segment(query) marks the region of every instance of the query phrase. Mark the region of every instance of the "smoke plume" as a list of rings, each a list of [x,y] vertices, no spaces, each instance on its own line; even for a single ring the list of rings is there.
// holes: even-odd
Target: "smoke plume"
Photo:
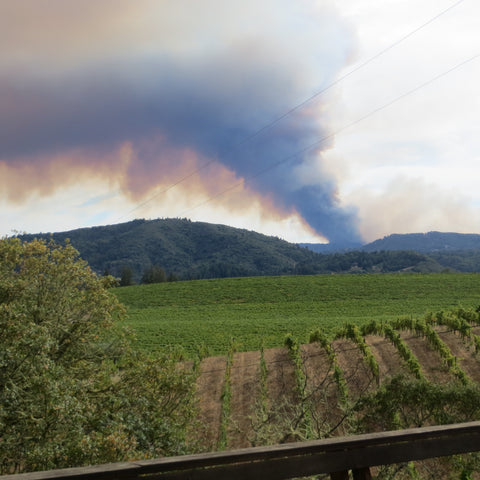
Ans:
[[[260,129],[335,79],[349,57],[352,43],[349,30],[331,7],[313,7],[313,2],[275,1],[231,3],[223,0],[162,2],[150,1],[129,2],[85,1],[87,13],[78,12],[73,1],[28,2],[19,0],[4,10],[5,38],[0,51],[8,53],[0,63],[0,98],[2,109],[0,120],[0,165],[2,196],[19,203],[33,192],[46,196],[60,186],[98,176],[119,184],[127,196],[143,202],[160,185],[185,184],[206,190],[214,202],[226,202],[233,181],[242,181],[247,191],[260,195],[278,211],[297,212],[317,232],[333,242],[358,241],[355,213],[339,205],[334,179],[322,170],[322,151],[332,146],[327,141],[311,151],[305,148],[331,133],[328,126],[328,96],[322,96],[318,102],[297,111],[259,133]],[[99,5],[97,15],[92,15],[92,4]],[[35,17],[37,22],[20,20]],[[22,37],[21,26],[27,31]]]

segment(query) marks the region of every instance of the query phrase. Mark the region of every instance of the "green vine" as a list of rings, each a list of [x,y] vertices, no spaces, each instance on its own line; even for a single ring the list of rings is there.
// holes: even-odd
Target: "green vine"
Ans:
[[[466,310],[460,307],[458,310],[446,313],[442,311],[438,312],[435,314],[431,313],[426,316],[426,322],[430,324],[434,324],[447,327],[460,334],[463,340],[469,339],[468,340],[473,343],[477,355],[480,351],[480,336],[473,333],[472,330],[472,325],[478,325],[479,312],[471,310]]]
[[[232,391],[231,372],[233,361],[233,357],[236,350],[236,345],[234,340],[232,338],[230,347],[227,355],[225,375],[224,384],[221,395],[222,404],[221,409],[221,413],[220,430],[218,444],[218,450],[223,450],[227,447],[228,433],[228,428],[230,420]]]
[[[346,338],[351,340],[357,345],[361,352],[367,365],[372,373],[378,385],[379,383],[379,366],[377,361],[370,349],[361,333],[360,329],[356,325],[348,324],[337,334],[337,338]]]
[[[267,380],[268,372],[267,365],[265,359],[264,353],[264,349],[263,344],[260,351],[260,413],[262,421],[266,421],[268,414],[268,393]]]
[[[410,371],[416,378],[420,379],[424,378],[419,361],[408,346],[405,343],[397,331],[393,328],[392,323],[372,321],[361,327],[361,333],[363,336],[370,335],[380,335],[385,337],[396,349],[401,357],[405,362]],[[403,325],[408,325],[409,328],[413,328],[412,318],[406,318],[399,321]]]
[[[399,353],[401,357],[405,362],[411,373],[418,379],[423,379],[424,377],[420,364],[417,358],[403,340],[400,336],[398,332],[392,328],[391,324],[385,324],[383,329],[385,337],[393,344]]]
[[[288,334],[285,340],[285,344],[287,347],[294,366],[294,371],[296,382],[296,389],[301,406],[301,417],[303,420],[300,425],[304,431],[306,439],[314,438],[312,431],[312,421],[311,406],[309,400],[309,392],[307,388],[307,379],[304,370],[304,364],[302,359],[300,346],[297,341],[291,334]]]
[[[340,403],[343,407],[347,406],[349,398],[348,387],[342,370],[338,364],[336,354],[331,345],[331,343],[325,334],[319,330],[313,331],[310,336],[310,343],[318,342],[325,351],[330,362],[333,367],[333,376],[337,386],[339,394],[339,399]]]
[[[408,325],[407,329],[414,332],[418,335],[423,337],[428,341],[430,345],[441,357],[452,374],[458,378],[463,385],[468,385],[471,381],[462,369],[458,366],[456,357],[451,353],[450,349],[441,339],[436,331],[431,324],[421,320],[412,320]],[[394,325],[398,329],[406,325],[398,320]]]

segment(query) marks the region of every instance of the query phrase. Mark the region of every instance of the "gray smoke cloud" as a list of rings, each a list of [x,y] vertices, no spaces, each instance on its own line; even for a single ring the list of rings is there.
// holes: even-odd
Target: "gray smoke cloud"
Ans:
[[[300,154],[306,147],[331,133],[321,108],[328,104],[328,96],[306,109],[300,109],[256,135],[261,128],[332,81],[348,60],[350,42],[349,31],[331,9],[324,9],[314,18],[296,10],[291,2],[280,2],[285,11],[273,18],[271,24],[255,21],[253,26],[236,26],[235,34],[217,38],[205,28],[198,32],[201,48],[196,49],[177,40],[178,31],[168,37],[170,41],[156,45],[155,53],[127,52],[115,57],[105,55],[75,67],[56,68],[53,60],[50,73],[47,59],[38,73],[28,68],[3,68],[0,74],[0,99],[4,108],[0,123],[0,161],[16,169],[26,163],[48,162],[49,156],[79,147],[107,153],[121,142],[127,140],[137,147],[136,164],[130,166],[130,189],[142,189],[142,182],[135,178],[138,172],[167,172],[174,169],[178,160],[171,152],[177,148],[190,148],[202,158],[215,160],[245,179],[248,188],[269,196],[279,208],[296,211],[318,232],[333,242],[359,241],[355,212],[341,207],[336,196],[335,182],[321,168],[321,151],[329,147],[329,141]],[[284,21],[293,10],[297,13],[297,29],[286,30]],[[306,181],[299,173],[299,168],[315,168],[315,182]],[[252,2],[246,2],[239,19],[259,12]],[[142,148],[145,139],[161,136],[154,148]],[[219,2],[208,1],[209,9],[221,8]],[[95,168],[86,157],[84,168]],[[180,10],[175,11],[176,17],[189,14]],[[270,10],[261,7],[259,14],[267,14]],[[235,19],[229,18],[225,25],[233,25]],[[266,2],[271,9],[280,4]],[[106,156],[103,162],[115,162]],[[204,27],[211,25],[211,20],[205,21]],[[59,181],[53,175],[48,181]],[[182,44],[181,50],[171,47]]]

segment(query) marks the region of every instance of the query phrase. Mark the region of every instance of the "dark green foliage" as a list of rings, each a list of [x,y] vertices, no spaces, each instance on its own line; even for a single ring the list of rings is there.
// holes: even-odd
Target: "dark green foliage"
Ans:
[[[35,241],[28,243],[13,238],[0,241],[0,474],[68,467],[182,453],[186,452],[185,433],[194,415],[193,400],[194,375],[178,371],[176,358],[165,354],[153,361],[131,350],[126,332],[117,326],[125,314],[124,308],[107,289],[112,285],[113,277],[98,277],[79,257],[72,245],[59,246],[51,242]]]
[[[217,446],[218,450],[222,450],[226,449],[228,440],[228,429],[230,421],[231,409],[232,388],[231,373],[233,362],[233,357],[236,350],[236,345],[234,339],[232,338],[229,350],[227,355],[224,382],[221,395],[222,404],[221,409],[221,413],[220,430],[218,444]]]
[[[153,265],[158,265],[178,279],[186,280],[195,279],[274,275],[337,273],[438,272],[446,270],[475,271],[480,272],[480,250],[475,251],[420,253],[399,244],[397,251],[385,248],[367,252],[358,250],[339,253],[321,254],[276,238],[241,229],[183,219],[137,220],[122,224],[100,227],[87,228],[51,234],[23,235],[22,239],[51,238],[62,244],[68,238],[84,259],[99,273],[107,271],[117,277],[121,276],[123,267],[127,266],[132,270],[134,283],[139,283],[145,271]]]
[[[141,283],[145,284],[160,283],[167,281],[167,276],[163,268],[155,265],[150,267],[145,270],[141,280]]]
[[[406,271],[417,272],[440,272],[444,268],[426,255],[411,251],[385,251],[373,252],[351,251],[351,252],[322,255],[316,257],[307,264],[300,263],[297,267],[297,272],[301,274],[328,273],[382,273]]]
[[[480,272],[480,248],[475,250],[469,250],[450,252],[434,252],[429,255],[432,259],[439,263],[446,268],[456,271],[465,272]]]
[[[480,235],[476,234],[462,234],[450,232],[430,232],[426,233],[393,234],[377,240],[361,247],[362,250],[372,252],[376,251],[395,250],[408,250],[426,253],[433,253],[444,254],[448,252],[457,252],[471,250],[480,250]]]
[[[134,284],[133,276],[133,272],[131,268],[127,266],[123,266],[121,271],[119,285],[122,286],[130,286]]]
[[[461,385],[457,383],[446,385],[433,384],[424,379],[418,379],[402,376],[396,376],[388,382],[383,384],[376,392],[365,396],[357,406],[357,410],[360,415],[360,431],[383,430],[391,430],[403,428],[419,427],[430,424],[446,424],[470,421],[480,418],[480,386],[476,384]]]
[[[169,273],[167,278],[167,282],[174,282],[179,280],[179,277],[174,273]]]
[[[375,241],[360,248],[360,250],[367,252],[393,251],[408,250],[418,252],[422,254],[428,255],[428,261],[432,267],[432,262],[437,265],[441,265],[445,269],[463,272],[480,272],[480,235],[476,234],[443,233],[441,232],[429,232],[425,234],[421,233],[411,234],[394,234]]]
[[[276,238],[237,228],[200,222],[191,222],[185,219],[161,219],[149,221],[137,220],[122,224],[100,227],[88,228],[53,234],[54,241],[63,242],[68,238],[86,261],[98,272],[104,272],[107,268],[113,275],[120,276],[122,267],[127,265],[132,269],[134,281],[139,282],[145,270],[153,265],[159,265],[167,272],[173,272],[179,279],[193,279],[261,275],[278,275],[295,273],[295,264],[308,261],[318,255],[309,250]],[[23,236],[29,240],[35,236]],[[38,238],[50,235],[34,235]]]
[[[359,327],[374,320],[378,322],[394,320],[408,314],[407,320],[424,316],[425,312],[445,310],[463,305],[465,309],[477,307],[479,300],[480,274],[387,274],[383,275],[328,275],[235,278],[141,285],[111,290],[128,308],[127,324],[136,331],[138,342],[135,347],[152,352],[180,344],[188,354],[196,355],[198,343],[208,347],[212,355],[223,355],[228,349],[231,335],[236,337],[241,351],[259,350],[262,344],[267,348],[281,346],[285,335],[290,332],[303,343],[308,342],[308,333],[319,327],[329,333],[346,322],[355,323]]]

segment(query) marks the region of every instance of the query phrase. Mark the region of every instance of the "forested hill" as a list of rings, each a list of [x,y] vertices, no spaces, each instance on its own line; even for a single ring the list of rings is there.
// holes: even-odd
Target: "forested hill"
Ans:
[[[413,251],[430,254],[433,253],[449,253],[470,250],[480,250],[480,234],[464,234],[449,232],[439,232],[433,231],[425,233],[399,234],[392,234],[364,245],[356,244],[349,245],[323,244],[316,244],[304,243],[300,244],[318,253],[336,253],[356,250],[368,252],[391,251]]]
[[[297,265],[311,262],[318,255],[307,249],[280,239],[241,229],[221,225],[190,221],[186,219],[160,219],[156,220],[137,220],[115,225],[87,228],[52,234],[54,240],[62,243],[68,238],[84,259],[97,271],[102,273],[106,271],[118,277],[126,266],[133,271],[134,280],[139,281],[147,268],[157,266],[181,279],[266,275],[280,275],[293,273]],[[24,239],[39,238],[49,238],[50,234],[23,235]]]
[[[264,235],[251,231],[221,225],[190,221],[186,219],[160,219],[156,220],[137,220],[115,225],[87,228],[51,234],[22,235],[22,239],[29,240],[36,238],[53,238],[56,242],[64,243],[67,238],[96,272],[102,274],[106,272],[121,278],[125,272],[130,272],[130,279],[134,282],[163,281],[161,276],[146,277],[146,273],[160,270],[166,274],[163,279],[192,279],[246,276],[332,273],[435,272],[447,269],[462,271],[480,271],[480,250],[460,252],[436,252],[427,254],[413,251],[413,246],[409,244],[399,244],[398,251],[392,251],[383,244],[378,243],[375,251],[353,250],[341,253],[320,254],[301,246],[289,243],[278,238]]]
[[[465,250],[480,250],[480,234],[465,234],[445,232],[437,232],[434,231],[426,233],[402,234],[393,234],[365,245],[359,249],[370,252],[377,251],[411,250],[423,253],[441,253]]]

